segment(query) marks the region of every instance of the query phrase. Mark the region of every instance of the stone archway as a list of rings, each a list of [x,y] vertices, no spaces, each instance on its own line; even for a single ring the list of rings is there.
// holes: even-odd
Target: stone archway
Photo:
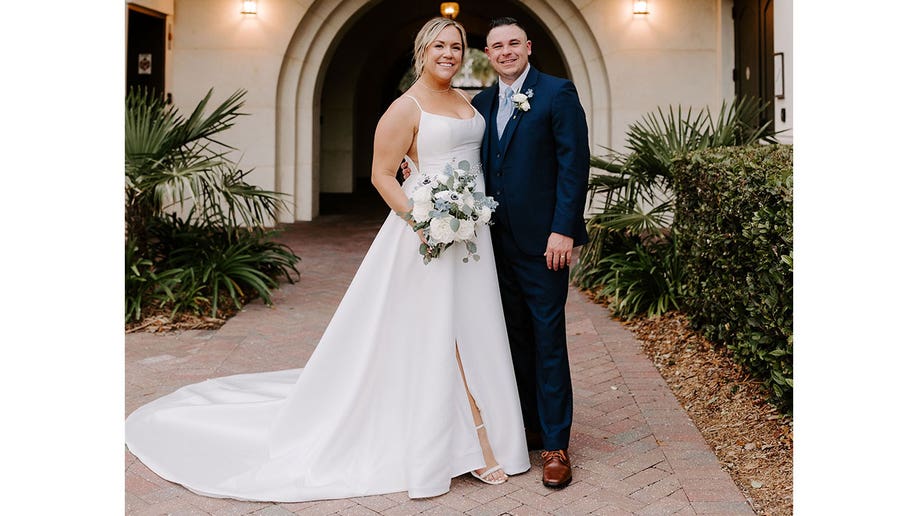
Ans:
[[[294,33],[285,55],[278,80],[276,110],[276,154],[275,159],[276,189],[292,198],[293,213],[282,214],[280,222],[311,220],[317,215],[320,186],[319,172],[322,161],[321,131],[323,126],[321,107],[324,84],[332,59],[343,38],[360,18],[377,5],[385,4],[387,0],[316,0],[309,8]],[[571,0],[529,0],[525,3],[507,0],[509,4],[528,12],[540,22],[562,55],[570,77],[577,86],[586,113],[592,142],[611,142],[611,103],[610,80],[597,42],[582,15]],[[356,76],[336,81],[339,86],[350,84],[351,91],[343,91],[336,87],[334,96],[354,95],[357,87]],[[334,159],[326,151],[325,160]],[[395,37],[407,37],[396,32]]]

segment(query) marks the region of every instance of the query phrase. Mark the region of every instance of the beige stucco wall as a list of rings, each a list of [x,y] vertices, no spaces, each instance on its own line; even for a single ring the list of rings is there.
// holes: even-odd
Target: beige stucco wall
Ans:
[[[657,107],[680,104],[697,108],[708,106],[717,107],[725,96],[732,98],[732,82],[729,91],[725,91],[725,78],[729,79],[733,61],[732,23],[729,19],[730,2],[703,0],[658,0],[650,2],[650,13],[644,17],[631,14],[631,1],[589,2],[584,9],[584,15],[600,42],[612,87],[612,142],[594,142],[623,151],[625,132],[629,125]],[[724,37],[723,10],[727,12],[728,37]]]
[[[128,4],[132,4],[147,8],[164,14],[170,15],[174,14],[174,0],[130,0],[125,2]]]
[[[313,129],[319,106],[314,96],[324,73],[322,58],[332,47],[336,30],[346,25],[346,18],[371,0],[259,0],[257,16],[241,15],[240,2],[224,0],[174,0],[172,92],[176,106],[187,111],[213,86],[215,99],[221,100],[240,87],[248,91],[245,110],[249,113],[223,139],[240,150],[236,155],[243,169],[255,168],[251,179],[262,187],[287,193],[296,203],[295,213],[282,217],[282,221],[312,219],[320,187],[330,191],[346,189],[340,178],[321,185],[316,171],[324,165],[343,166],[350,160],[347,126],[325,128],[323,145]],[[631,14],[632,0],[528,0],[525,6],[543,21],[564,54],[587,111],[593,152],[601,155],[603,146],[623,150],[626,126],[658,106],[675,105],[718,108],[723,99],[732,97],[733,34],[729,0],[653,0],[650,14],[644,17]],[[790,79],[790,28],[776,30],[776,52],[779,39],[786,53],[786,73]],[[785,24],[791,0],[777,1],[776,28]],[[346,103],[332,103],[334,109],[347,111]]]
[[[775,131],[783,131],[778,134],[778,139],[784,143],[793,143],[793,137],[793,37],[793,0],[776,0],[774,10],[774,53],[784,52],[784,83],[785,97],[781,99],[774,99],[775,115]],[[785,122],[781,122],[781,112],[784,108]]]
[[[190,110],[212,87],[214,102],[221,101],[239,88],[247,91],[244,111],[250,115],[237,119],[236,126],[220,136],[224,142],[239,150],[234,154],[243,170],[254,169],[249,180],[267,189],[275,189],[275,111],[279,71],[290,37],[306,9],[298,2],[287,0],[259,0],[257,16],[240,14],[241,1],[220,0],[176,0],[175,15],[173,100],[181,110]]]

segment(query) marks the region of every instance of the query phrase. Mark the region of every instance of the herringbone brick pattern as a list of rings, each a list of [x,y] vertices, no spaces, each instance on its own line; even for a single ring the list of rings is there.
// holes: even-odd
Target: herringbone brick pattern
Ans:
[[[571,289],[567,310],[569,344],[575,401],[574,425],[570,453],[574,466],[574,482],[564,490],[550,490],[541,485],[540,457],[532,452],[533,469],[499,486],[487,486],[467,475],[454,479],[449,493],[432,499],[410,500],[405,493],[340,500],[286,504],[256,503],[201,497],[156,476],[131,454],[125,451],[126,513],[134,515],[291,515],[410,515],[501,515],[603,515],[708,514],[741,515],[754,513],[657,372],[632,335],[576,289]],[[376,231],[380,218],[349,215],[334,215],[290,226],[282,238],[302,257],[300,282],[277,290],[274,308],[254,302],[217,331],[186,331],[166,335],[134,334],[126,335],[126,413],[185,384],[231,374],[292,368],[304,365],[339,302]]]

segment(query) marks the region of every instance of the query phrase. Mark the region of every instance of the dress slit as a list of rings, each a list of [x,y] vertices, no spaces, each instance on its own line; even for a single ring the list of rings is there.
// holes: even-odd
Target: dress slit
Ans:
[[[457,340],[456,345],[456,357],[457,365],[463,384],[467,407],[472,423],[474,440],[477,445],[477,451],[481,454],[483,466],[485,466],[487,461],[484,456],[484,450],[477,429],[480,424],[485,424],[485,430],[487,433],[487,426],[484,421],[484,412],[481,408],[478,398],[474,393],[468,382],[468,377],[465,373],[465,367],[462,360],[459,346]],[[478,417],[478,421],[476,421],[475,412],[477,412]]]

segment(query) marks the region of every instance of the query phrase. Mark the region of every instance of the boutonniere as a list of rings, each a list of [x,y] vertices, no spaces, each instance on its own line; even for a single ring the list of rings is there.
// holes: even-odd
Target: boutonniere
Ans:
[[[525,112],[529,111],[531,107],[529,103],[529,99],[533,97],[534,94],[531,88],[524,93],[516,93],[511,96],[511,100],[513,103],[515,108],[521,111]]]

